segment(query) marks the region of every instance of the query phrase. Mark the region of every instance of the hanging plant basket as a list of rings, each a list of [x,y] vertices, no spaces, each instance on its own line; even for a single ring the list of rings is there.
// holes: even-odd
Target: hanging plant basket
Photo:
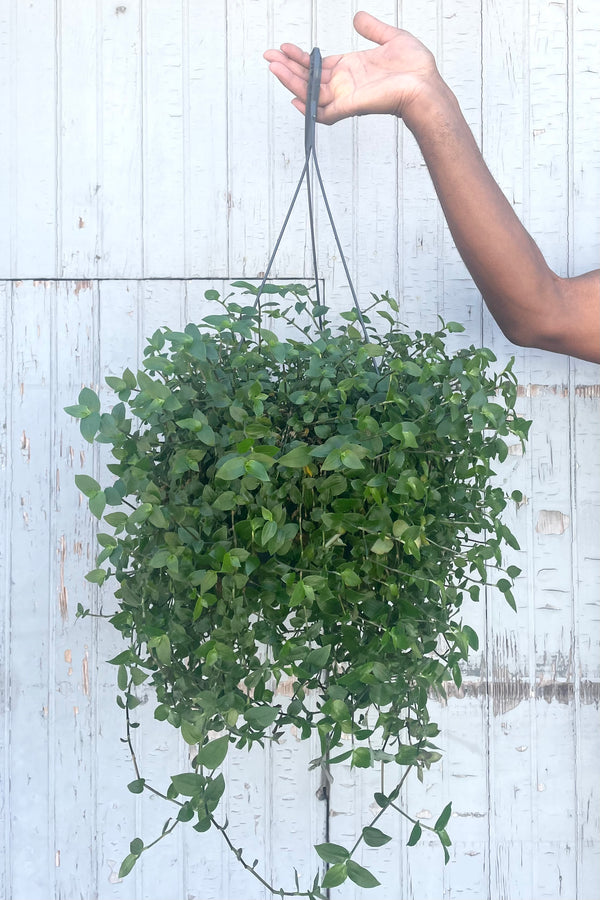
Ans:
[[[161,793],[177,807],[163,834],[188,820],[199,833],[216,826],[244,865],[267,884],[231,843],[219,804],[226,786],[220,767],[227,755],[277,740],[292,726],[303,741],[317,734],[321,753],[312,765],[330,768],[346,761],[357,771],[383,766],[389,788],[375,796],[380,812],[367,823],[352,849],[325,843],[315,849],[329,867],[301,890],[267,886],[273,891],[316,898],[348,878],[366,889],[380,882],[351,857],[361,840],[376,847],[390,839],[376,824],[386,811],[393,815],[402,782],[412,769],[419,776],[441,757],[427,703],[450,681],[461,686],[461,664],[478,644],[476,633],[460,616],[464,598],[478,599],[482,585],[492,584],[514,606],[511,590],[518,568],[502,569],[502,544],[518,545],[500,517],[509,498],[492,480],[494,463],[507,457],[506,437],[525,440],[529,424],[515,414],[516,381],[509,366],[499,374],[489,374],[492,351],[471,347],[450,355],[445,348],[446,333],[463,329],[451,322],[432,334],[409,335],[396,322],[397,305],[389,296],[375,297],[365,316],[368,343],[355,325],[356,311],[345,312],[334,326],[324,305],[315,306],[302,284],[266,289],[279,301],[247,306],[243,294],[221,299],[223,312],[177,332],[161,328],[150,338],[141,370],[105,379],[119,397],[110,412],[101,413],[98,396],[86,387],[68,412],[80,419],[84,438],[111,446],[113,483],[104,488],[87,474],[75,477],[95,516],[111,527],[97,536],[102,550],[88,581],[114,584],[117,610],[107,617],[127,646],[114,660],[130,745],[137,686],[146,681],[156,694],[155,718],[168,721],[197,752],[189,772],[173,773],[164,792],[147,783],[138,769],[129,790]],[[432,827],[448,860],[450,804]],[[147,846],[136,838],[120,870],[126,875]],[[287,328],[284,338],[265,328],[265,314]],[[414,819],[409,844],[416,843],[426,826]],[[291,697],[276,692],[281,681],[292,683]],[[241,281],[237,289],[255,295],[256,288]]]

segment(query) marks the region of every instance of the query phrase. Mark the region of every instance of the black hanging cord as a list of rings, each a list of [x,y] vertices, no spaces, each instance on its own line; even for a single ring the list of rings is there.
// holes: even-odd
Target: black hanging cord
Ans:
[[[315,128],[321,79],[322,61],[320,50],[316,46],[311,52],[305,116],[305,163],[291,202],[256,296],[255,306],[260,309],[260,299],[302,185],[306,176],[311,244],[317,304],[321,305],[317,263],[317,253],[310,172],[310,163],[312,159],[334,237],[341,259],[365,341],[369,341],[366,327],[352,279],[348,267],[325,190],[316,155],[315,140]]]

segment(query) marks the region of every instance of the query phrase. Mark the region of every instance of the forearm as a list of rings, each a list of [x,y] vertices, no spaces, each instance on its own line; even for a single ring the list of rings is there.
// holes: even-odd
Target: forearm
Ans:
[[[440,84],[419,98],[418,111],[403,118],[417,139],[458,250],[492,314],[508,338],[518,344],[535,346],[595,358],[593,346],[581,350],[580,343],[587,336],[575,334],[570,342],[568,331],[574,322],[564,323],[568,313],[569,285],[549,268],[536,244],[524,228],[488,170],[471,132],[450,89],[440,79]]]

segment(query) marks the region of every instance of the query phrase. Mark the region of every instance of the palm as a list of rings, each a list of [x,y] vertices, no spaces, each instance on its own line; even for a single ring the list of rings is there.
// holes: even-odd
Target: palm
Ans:
[[[355,26],[362,35],[379,44],[376,48],[324,58],[323,63],[318,115],[318,121],[331,124],[349,116],[373,113],[390,113],[401,115],[418,93],[421,85],[437,71],[433,57],[420,41],[407,32],[388,26],[365,13],[358,13],[355,19]],[[293,44],[284,44],[280,51],[269,51],[264,55],[271,63],[271,70],[295,96],[294,105],[304,114],[308,75],[309,55]]]
[[[343,55],[336,59],[330,70],[330,81],[323,86],[324,99],[330,100],[323,105],[324,121],[331,123],[347,116],[374,113],[395,113],[401,115],[403,106],[412,99],[423,76],[427,74],[429,53],[420,43],[401,32],[398,37],[377,48]],[[416,45],[411,54],[409,45],[414,41]]]

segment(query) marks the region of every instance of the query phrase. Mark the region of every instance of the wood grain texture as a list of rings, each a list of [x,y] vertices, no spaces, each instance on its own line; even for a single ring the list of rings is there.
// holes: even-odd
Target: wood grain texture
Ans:
[[[18,900],[79,897],[122,900],[266,898],[266,893],[240,870],[219,836],[182,829],[148,853],[125,881],[117,876],[132,837],[154,838],[171,812],[159,799],[131,795],[124,787],[134,776],[115,702],[115,670],[105,663],[121,646],[102,621],[73,619],[77,603],[109,611],[114,600],[83,580],[96,554],[95,529],[72,477],[83,470],[100,478],[107,458],[82,440],[75,422],[62,412],[85,383],[110,400],[103,378],[139,364],[144,338],[163,323],[178,327],[215,310],[203,297],[208,286],[224,291],[229,280],[263,271],[303,164],[303,122],[261,60],[264,48],[289,40],[330,53],[365,44],[350,27],[356,3],[248,0],[96,2],[7,0],[0,8],[0,367],[3,380],[0,456],[2,639],[0,649],[0,818],[0,896]],[[526,494],[506,515],[522,546],[509,557],[519,567],[516,616],[493,591],[464,612],[481,636],[481,649],[465,669],[463,687],[434,709],[445,759],[421,786],[409,781],[402,795],[409,811],[428,822],[453,798],[451,863],[444,869],[438,842],[406,849],[407,824],[387,817],[382,827],[397,840],[376,854],[381,887],[370,893],[374,900],[452,898],[600,900],[600,791],[597,777],[600,665],[600,380],[597,366],[509,345],[493,323],[454,248],[416,144],[399,122],[372,117],[317,130],[320,164],[341,240],[362,299],[387,288],[400,300],[400,319],[413,329],[437,327],[437,315],[464,322],[468,331],[454,340],[491,346],[502,365],[514,354],[521,412],[534,421],[526,454],[512,447],[497,482]],[[370,11],[415,33],[430,46],[461,103],[492,172],[557,272],[572,275],[597,267],[600,242],[600,100],[596,73],[600,18],[595,0],[416,0],[394,4],[376,0]],[[264,874],[290,888],[294,862],[306,883],[319,865],[311,845],[327,838],[350,843],[368,820],[380,774],[374,771],[360,787],[348,768],[336,775],[328,803],[317,798],[321,775],[306,770],[317,751],[290,734],[280,746],[228,759],[225,809],[247,858],[264,860]],[[186,766],[187,748],[175,742],[173,729],[152,719],[153,699],[143,687],[136,750],[145,771],[163,785]],[[305,200],[301,198],[273,269],[278,278],[312,278]],[[350,303],[341,263],[322,204],[317,204],[319,271],[328,302],[337,310]],[[364,891],[346,884],[331,897],[363,899]]]

